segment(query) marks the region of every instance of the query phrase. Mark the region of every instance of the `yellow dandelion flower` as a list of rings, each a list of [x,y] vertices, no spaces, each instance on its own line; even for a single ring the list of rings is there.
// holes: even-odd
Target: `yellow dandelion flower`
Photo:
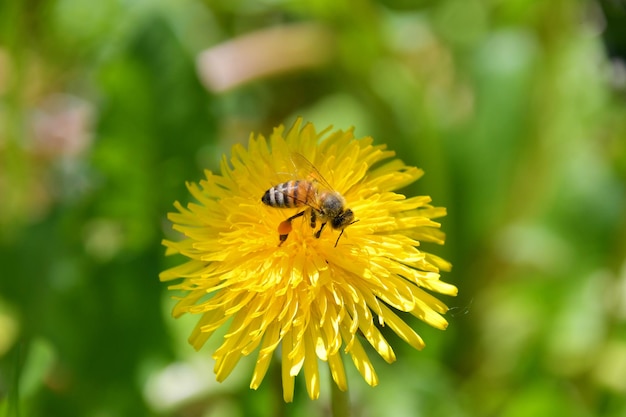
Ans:
[[[341,391],[348,389],[342,356],[349,355],[358,371],[370,386],[378,385],[377,375],[362,343],[366,340],[384,360],[390,363],[395,360],[394,351],[378,328],[387,325],[402,339],[419,350],[424,347],[423,339],[394,312],[406,312],[437,328],[444,329],[448,324],[442,316],[448,308],[428,291],[456,296],[457,288],[440,280],[439,271],[450,269],[449,262],[419,249],[420,241],[443,243],[444,236],[434,219],[445,215],[445,209],[431,206],[428,196],[407,197],[395,191],[417,180],[423,171],[407,166],[383,146],[375,146],[371,137],[356,139],[351,131],[316,131],[313,125],[298,120],[286,134],[282,126],[276,128],[269,138],[251,136],[247,148],[235,144],[230,160],[223,158],[220,175],[207,171],[205,180],[186,185],[197,202],[184,207],[176,201],[177,213],[168,214],[174,228],[185,237],[180,241],[163,240],[169,254],[179,253],[188,258],[186,262],[160,274],[161,281],[183,278],[169,289],[183,291],[173,311],[175,317],[188,313],[201,315],[189,341],[198,350],[220,326],[228,326],[222,344],[214,353],[216,379],[223,382],[243,356],[256,353],[257,359],[250,388],[258,388],[267,372],[272,356],[278,353],[281,359],[284,401],[293,401],[294,378],[304,369],[305,386],[311,399],[318,399],[320,388],[318,364],[327,362],[333,380]],[[272,187],[298,177],[321,188],[323,176],[345,200],[344,210],[352,209],[354,220],[333,226],[333,218],[304,204],[293,208],[277,208],[263,203],[262,196]],[[302,167],[294,159],[309,160],[318,170],[307,179]],[[275,198],[289,198],[288,191],[276,190]],[[289,234],[279,247],[279,225],[283,234]],[[330,223],[317,237],[317,231],[324,220]],[[295,214],[303,210],[306,215],[298,218]]]

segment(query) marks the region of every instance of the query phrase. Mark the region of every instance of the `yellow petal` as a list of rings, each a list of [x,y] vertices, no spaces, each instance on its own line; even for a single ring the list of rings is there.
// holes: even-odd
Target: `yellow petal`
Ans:
[[[400,337],[416,349],[421,350],[425,345],[421,337],[409,326],[389,309],[389,308],[381,304],[382,311],[382,315],[381,315],[385,322]]]
[[[304,374],[306,387],[308,394],[311,399],[317,399],[320,394],[320,386],[318,364],[317,358],[315,352],[316,348],[314,338],[315,336],[309,330],[304,337],[304,343],[306,352],[304,366]]]
[[[379,380],[374,368],[358,339],[356,339],[352,346],[349,352],[348,352],[351,356],[354,364],[357,369],[364,379],[370,386],[374,386],[378,385]]]
[[[270,325],[265,333],[262,346],[259,353],[250,386],[253,389],[257,389],[260,385],[269,367],[273,353],[280,340],[279,337],[279,328],[278,323],[275,322]]]
[[[328,356],[328,362],[331,374],[333,380],[341,391],[346,391],[348,388],[348,384],[346,376],[342,358],[341,353],[337,352],[333,354]]]
[[[292,374],[292,370],[294,367],[294,361],[289,356],[293,348],[292,332],[287,332],[284,336],[282,342],[282,372],[283,398],[285,402],[292,402],[294,393],[295,378]]]

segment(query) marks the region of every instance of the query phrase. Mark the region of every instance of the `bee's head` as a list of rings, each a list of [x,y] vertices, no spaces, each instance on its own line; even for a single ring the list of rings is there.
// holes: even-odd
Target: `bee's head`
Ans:
[[[336,248],[339,240],[343,234],[346,227],[358,221],[354,219],[354,214],[352,210],[348,208],[340,213],[339,215],[335,217],[331,220],[331,224],[332,228],[339,230],[340,229],[341,231],[335,243]]]
[[[337,230],[341,229],[342,230],[346,227],[355,222],[354,218],[354,214],[352,210],[348,208],[340,213],[340,214],[336,216],[331,219],[331,224],[332,228]]]

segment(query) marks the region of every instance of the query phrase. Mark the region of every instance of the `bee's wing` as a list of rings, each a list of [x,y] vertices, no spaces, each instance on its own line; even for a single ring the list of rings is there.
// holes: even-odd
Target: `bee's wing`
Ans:
[[[305,156],[297,152],[292,152],[291,156],[291,160],[294,166],[297,171],[307,175],[310,179],[321,185],[322,187],[332,191],[334,191],[333,187],[332,187],[319,171]]]

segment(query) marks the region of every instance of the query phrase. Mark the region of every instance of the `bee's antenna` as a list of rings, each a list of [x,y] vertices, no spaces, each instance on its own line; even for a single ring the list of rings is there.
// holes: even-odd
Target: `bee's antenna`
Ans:
[[[343,234],[345,230],[345,229],[346,228],[342,229],[338,237],[334,246],[336,248],[338,244],[339,240]],[[359,221],[359,219],[357,219],[348,224],[346,227],[355,223]]]
[[[343,234],[345,229],[342,229],[338,237],[334,246],[336,248],[338,244],[339,240]]]

